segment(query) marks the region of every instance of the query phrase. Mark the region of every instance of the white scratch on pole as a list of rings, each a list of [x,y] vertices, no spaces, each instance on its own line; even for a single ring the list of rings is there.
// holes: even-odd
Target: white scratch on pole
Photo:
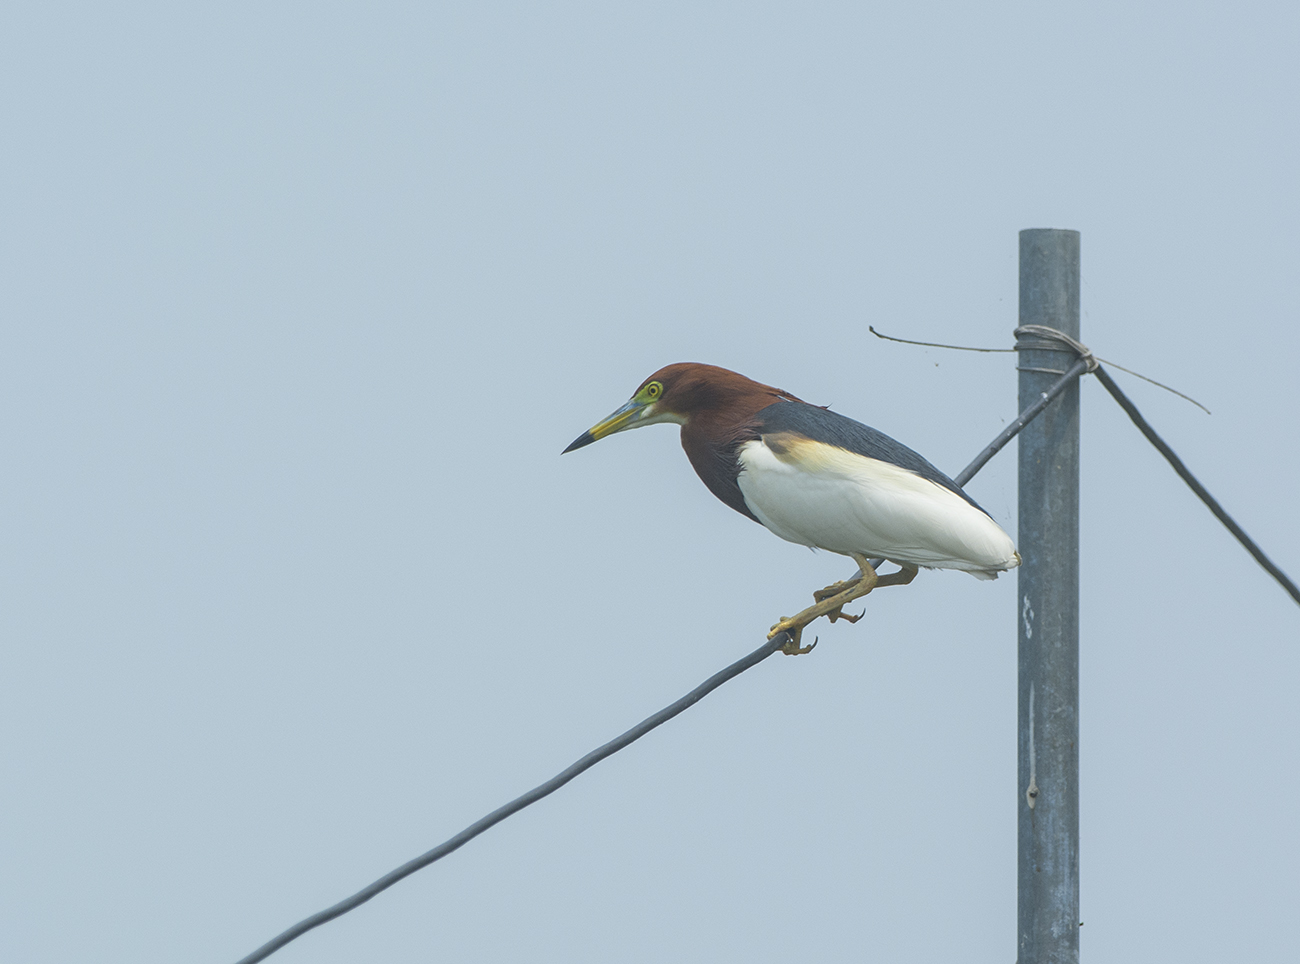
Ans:
[[[1032,811],[1035,807],[1036,801],[1039,791],[1036,782],[1035,742],[1034,707],[1035,692],[1033,683],[1031,682],[1029,698],[1029,759],[1030,775],[1029,784],[1026,795],[1028,806]]]

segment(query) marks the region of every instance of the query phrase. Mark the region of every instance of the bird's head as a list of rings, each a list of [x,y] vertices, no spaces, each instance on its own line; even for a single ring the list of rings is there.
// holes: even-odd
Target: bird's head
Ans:
[[[665,367],[648,377],[626,403],[576,439],[565,449],[564,453],[586,446],[608,435],[629,429],[665,422],[686,425],[700,418],[744,418],[779,399],[798,400],[789,393],[761,384],[735,372],[715,366],[696,363],[677,363]]]

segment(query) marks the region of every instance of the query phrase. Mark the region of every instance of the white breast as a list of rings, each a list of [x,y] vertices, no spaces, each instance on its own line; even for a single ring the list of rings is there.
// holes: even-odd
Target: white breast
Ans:
[[[991,518],[952,491],[903,468],[825,444],[783,435],[775,451],[761,440],[747,442],[739,449],[740,472],[738,483],[747,505],[761,523],[785,540],[841,553],[857,552],[872,557],[883,557],[898,564],[963,570],[987,578],[1020,564],[1012,540]]]

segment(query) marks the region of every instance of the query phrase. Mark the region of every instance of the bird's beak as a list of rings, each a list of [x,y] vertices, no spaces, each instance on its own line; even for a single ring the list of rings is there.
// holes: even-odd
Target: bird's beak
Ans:
[[[561,454],[565,454],[590,444],[608,435],[637,426],[650,410],[652,406],[634,399],[628,402],[573,441]]]

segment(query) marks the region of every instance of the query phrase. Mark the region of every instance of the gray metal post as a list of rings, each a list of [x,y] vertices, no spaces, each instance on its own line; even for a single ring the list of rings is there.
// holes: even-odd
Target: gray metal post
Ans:
[[[1076,380],[1019,434],[1018,548],[1024,561],[1019,569],[1017,610],[1019,673],[1018,758],[1018,964],[1075,964],[1079,959],[1078,654],[1079,442],[1079,386]],[[1079,339],[1080,234],[1073,230],[1035,229],[1020,231],[1019,324],[1047,325]],[[1026,335],[1019,340],[1019,403],[1022,411],[1042,395],[1076,359],[1064,346]]]

